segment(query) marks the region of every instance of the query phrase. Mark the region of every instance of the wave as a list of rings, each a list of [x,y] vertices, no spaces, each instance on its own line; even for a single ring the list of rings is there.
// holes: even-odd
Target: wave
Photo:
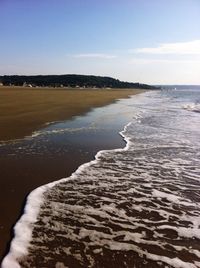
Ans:
[[[93,126],[88,126],[88,127],[72,128],[62,128],[47,130],[35,131],[31,136],[32,138],[44,135],[59,134],[67,133],[71,133],[83,131],[93,130],[97,130],[97,128]]]
[[[40,187],[33,191],[28,197],[24,213],[14,228],[15,236],[11,243],[10,251],[3,261],[2,268],[35,267],[108,267],[114,266],[119,267],[156,268],[160,267],[191,268],[200,267],[199,232],[200,221],[199,150],[199,135],[192,132],[198,118],[192,123],[191,116],[187,118],[178,115],[179,107],[176,113],[166,108],[165,99],[160,102],[160,96],[156,96],[161,108],[153,102],[150,108],[156,106],[156,110],[150,110],[136,113],[133,119],[120,133],[127,144],[124,148],[100,151],[96,155],[94,160],[81,166],[69,177]],[[187,126],[187,134],[184,130],[185,120],[189,120]]]
[[[147,267],[153,262],[155,267],[160,267],[159,263],[173,267],[194,268],[199,267],[200,252],[193,246],[188,247],[187,239],[200,239],[198,230],[200,223],[199,212],[200,204],[181,194],[189,186],[180,181],[178,163],[187,166],[188,162],[178,159],[169,162],[165,159],[153,161],[152,154],[156,155],[158,151],[152,147],[146,158],[138,151],[133,150],[132,135],[128,135],[133,123],[129,123],[120,134],[126,142],[126,146],[122,149],[102,151],[98,152],[94,160],[81,166],[71,176],[38,188],[29,195],[23,216],[15,226],[15,236],[12,242],[10,251],[2,263],[2,268],[18,268],[22,262],[24,268],[28,264],[34,267],[34,258],[42,248],[48,251],[48,256],[52,255],[50,250],[45,249],[45,240],[51,241],[46,235],[53,230],[55,236],[71,240],[71,244],[82,242],[87,249],[84,257],[78,249],[76,253],[69,247],[61,246],[66,255],[71,255],[77,262],[77,267],[94,267],[98,266],[97,260],[101,257],[104,250],[108,251],[105,255],[115,254],[115,258],[120,257],[120,252],[124,254],[123,258],[131,252],[133,258],[147,262]],[[190,261],[183,257],[182,252],[187,251]],[[165,151],[170,151],[175,148],[165,147]],[[134,159],[134,170],[132,168],[133,163],[129,159]],[[190,187],[195,187],[195,183],[190,183]],[[176,150],[181,150],[181,146],[177,146]],[[189,174],[185,172],[185,181]],[[45,236],[43,228],[48,232]],[[88,260],[82,266],[84,259]],[[66,225],[66,221],[71,222]],[[34,228],[39,229],[34,232]],[[78,244],[74,247],[79,248]],[[180,253],[181,258],[177,257]],[[118,267],[127,267],[123,265]]]
[[[102,154],[112,150],[104,150],[98,152],[95,157],[95,160],[89,162],[82,165],[68,178],[64,178],[59,180],[39,187],[34,190],[28,195],[26,203],[23,214],[19,221],[18,221],[14,227],[14,237],[11,243],[9,252],[2,262],[2,268],[17,268],[21,267],[17,261],[22,258],[28,254],[28,250],[32,237],[32,233],[33,229],[38,217],[40,209],[42,205],[45,201],[44,197],[44,193],[49,189],[55,186],[60,183],[64,183],[74,179],[79,174],[86,169],[91,165],[96,163],[100,159]],[[124,129],[123,131],[119,133],[122,136],[126,143],[126,146],[122,149],[117,149],[111,151],[115,151],[128,150],[129,146],[129,139],[125,137],[124,133],[126,129],[131,123],[129,123]]]
[[[191,104],[187,104],[183,106],[183,108],[189,111],[191,111],[195,112],[200,113],[200,104],[198,103],[199,104],[193,103],[189,103]]]

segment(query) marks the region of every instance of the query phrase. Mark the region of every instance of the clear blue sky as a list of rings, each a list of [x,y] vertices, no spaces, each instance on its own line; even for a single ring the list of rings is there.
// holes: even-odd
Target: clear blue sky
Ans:
[[[153,84],[200,84],[200,0],[0,0],[0,74],[63,74],[72,73],[110,76],[128,81],[135,81]]]

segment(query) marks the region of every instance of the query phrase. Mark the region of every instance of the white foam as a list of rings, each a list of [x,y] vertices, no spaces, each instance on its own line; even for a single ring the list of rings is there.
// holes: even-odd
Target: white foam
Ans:
[[[16,268],[20,267],[20,266],[16,260],[28,253],[28,247],[30,240],[31,242],[33,224],[36,222],[38,213],[43,199],[42,198],[43,194],[47,187],[43,186],[36,189],[28,196],[23,216],[20,219],[15,226],[14,229],[15,236],[11,243],[9,254],[5,257],[2,263],[2,268],[12,268],[10,267]]]
[[[42,205],[44,200],[43,197],[44,192],[48,189],[54,186],[59,183],[71,180],[75,178],[79,174],[90,166],[98,161],[104,153],[112,151],[111,150],[106,150],[102,151],[99,151],[96,155],[94,160],[88,163],[82,165],[68,178],[66,178],[50,183],[37,188],[28,195],[27,201],[25,206],[24,213],[20,219],[14,227],[14,232],[15,236],[11,242],[9,253],[4,257],[2,264],[2,268],[20,268],[18,261],[25,256],[28,252],[28,246],[31,241],[34,224],[37,220],[37,217],[39,213],[41,205]],[[126,130],[131,124],[131,122],[125,126],[123,131],[120,134],[126,142],[125,148],[112,150],[117,152],[122,151],[128,150],[129,146],[129,139],[125,135]]]
[[[168,229],[176,231],[180,237],[192,238],[196,238],[200,239],[200,233],[199,228],[190,228],[180,227],[176,227],[169,225],[162,225],[164,226],[159,226],[158,229]]]
[[[187,104],[183,106],[183,108],[189,111],[198,112],[200,112],[200,104],[190,103],[191,104]]]
[[[199,267],[191,263],[182,261],[178,258],[170,258],[165,256],[155,255],[157,254],[152,254],[142,250],[138,247],[134,245],[123,243],[114,242],[113,244],[112,241],[109,245],[109,246],[111,249],[112,250],[120,250],[127,251],[132,250],[136,252],[142,257],[142,256],[146,256],[146,258],[156,261],[160,261],[172,266],[172,267],[177,268],[195,268]]]
[[[56,182],[50,183],[37,188],[30,193],[27,198],[26,204],[24,210],[24,212],[20,219],[16,224],[14,227],[14,233],[15,235],[11,243],[9,252],[3,260],[2,264],[2,268],[17,268],[21,267],[18,262],[19,259],[28,254],[28,247],[30,242],[32,238],[32,232],[34,224],[37,220],[37,217],[39,213],[40,209],[41,206],[44,200],[43,197],[44,192],[49,188],[54,186],[54,185],[58,183],[56,180]],[[64,179],[65,181],[68,179]]]
[[[93,126],[89,126],[89,127],[72,128],[62,128],[47,130],[44,129],[44,130],[37,131],[33,132],[31,136],[32,138],[37,137],[43,135],[60,134],[68,132],[69,133],[73,133],[83,131],[93,130],[97,130],[97,128]]]
[[[189,166],[190,161],[177,158],[172,159],[153,159],[153,157],[146,158],[146,153],[151,149],[156,150],[159,148],[165,151],[169,148],[168,144],[155,144],[150,142],[143,145],[144,135],[142,142],[135,146],[133,136],[126,131],[133,127],[131,121],[120,134],[126,142],[126,146],[122,149],[117,149],[109,151],[101,151],[97,153],[94,160],[81,166],[68,178],[51,183],[38,188],[29,195],[25,209],[25,212],[15,227],[15,236],[11,244],[10,251],[3,261],[2,268],[16,268],[20,267],[18,261],[28,253],[28,247],[32,237],[32,231],[42,204],[44,200],[43,196],[45,192],[57,184],[75,179],[78,180],[84,177],[82,182],[86,181],[86,176],[95,182],[85,186],[89,192],[87,198],[92,197],[96,198],[94,188],[107,189],[111,186],[110,196],[98,196],[98,208],[91,205],[80,205],[79,201],[84,195],[82,191],[74,193],[79,197],[78,202],[74,204],[72,199],[72,204],[62,204],[62,200],[51,201],[51,208],[54,215],[58,216],[62,214],[66,216],[70,215],[72,219],[78,220],[82,226],[89,226],[91,229],[81,228],[78,235],[75,231],[75,226],[65,226],[60,222],[55,222],[50,228],[56,232],[63,231],[65,237],[75,242],[90,236],[90,241],[87,246],[96,246],[109,248],[111,250],[133,251],[139,254],[139,256],[169,265],[176,268],[194,268],[199,267],[197,261],[193,263],[185,262],[177,257],[173,258],[152,254],[150,250],[143,250],[139,244],[157,246],[165,251],[166,241],[162,240],[164,236],[162,230],[170,229],[177,232],[178,237],[195,238],[200,238],[199,232],[198,203],[194,203],[186,196],[182,197],[181,193],[187,190],[187,184],[179,179],[183,172],[180,166],[183,165]],[[137,150],[139,155],[146,148],[145,155],[138,156],[134,156],[134,164],[127,161],[124,165],[122,160],[118,159],[113,168],[109,169],[109,163],[105,160],[115,158],[114,152],[119,153],[119,158],[128,156],[120,153],[129,150],[131,153]],[[183,205],[185,210],[192,205],[192,210],[188,213],[181,209],[177,215],[173,205]],[[127,202],[127,197],[131,199],[129,206],[133,212],[129,215],[122,205]],[[199,258],[200,251],[186,247],[185,248],[190,254],[194,254]],[[52,215],[41,218],[45,228],[49,226],[49,217]],[[175,141],[171,143],[173,148],[177,149],[181,148],[180,141]],[[96,228],[107,228],[109,233],[92,229],[93,225]],[[181,251],[184,247],[174,245],[172,240],[172,247],[176,250]],[[116,191],[112,191],[112,181],[120,189]],[[97,248],[92,250],[96,255],[101,253],[101,249]],[[189,222],[188,228],[182,226],[181,221]],[[136,216],[138,212],[148,216],[140,218]],[[66,192],[71,196],[74,194],[71,188]],[[112,230],[112,224],[117,227],[119,227],[119,231]],[[121,236],[122,242],[117,242],[114,238]],[[75,257],[78,261],[82,257],[77,253]],[[192,174],[187,174],[187,168],[184,174],[190,178]],[[87,256],[91,263],[93,263],[92,256]],[[108,174],[104,171],[104,166],[109,170]],[[136,124],[141,117],[136,116]],[[150,138],[150,141],[154,139],[153,133]],[[148,238],[148,231],[153,235]],[[114,177],[118,173],[123,176]],[[173,219],[172,226],[169,219]],[[70,249],[65,251],[70,254]],[[99,168],[97,172],[95,165]],[[139,176],[141,181],[137,182]],[[109,222],[111,225],[103,224]],[[161,174],[166,172],[166,176]],[[173,193],[173,188],[177,188]],[[101,173],[100,177],[96,176]],[[103,179],[105,174],[106,180]],[[168,187],[169,183],[172,188]],[[75,192],[76,186],[73,187]],[[101,222],[98,217],[102,218]],[[94,164],[94,168],[90,167]],[[160,173],[156,172],[157,169]]]
[[[180,204],[180,205],[189,206],[193,205],[193,202],[191,205],[191,202],[187,202],[183,200],[182,199],[182,198],[176,195],[167,193],[165,192],[157,191],[159,190],[154,189],[152,193],[155,197],[160,198],[164,198],[173,203]]]

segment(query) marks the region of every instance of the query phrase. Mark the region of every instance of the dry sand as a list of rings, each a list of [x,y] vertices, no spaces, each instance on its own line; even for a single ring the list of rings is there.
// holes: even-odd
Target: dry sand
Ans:
[[[67,89],[37,88],[9,87],[0,87],[0,141],[4,140],[5,141],[12,139],[18,139],[31,134],[35,130],[41,128],[45,123],[55,121],[65,120],[88,111],[92,108],[108,104],[120,98],[124,98],[142,92],[142,90],[136,89],[85,89],[81,90],[73,89]]]

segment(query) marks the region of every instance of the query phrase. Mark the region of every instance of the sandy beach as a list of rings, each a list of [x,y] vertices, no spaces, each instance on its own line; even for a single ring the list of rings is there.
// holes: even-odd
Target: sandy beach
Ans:
[[[200,74],[200,38],[199,34],[200,16],[200,0],[188,1],[83,1],[79,0],[69,1],[0,1],[1,18],[0,29],[1,36],[0,51],[0,268],[166,268],[200,268]]]
[[[132,89],[134,90],[122,89],[86,89],[78,90],[80,89],[40,88],[8,87],[0,87],[0,141],[5,140],[24,138],[23,137],[31,134],[32,132],[42,127],[45,123],[50,122],[65,120],[88,111],[92,108],[108,104],[118,99],[123,98],[142,92],[142,90]]]
[[[8,143],[0,147],[0,159],[1,173],[0,190],[1,188],[0,201],[1,218],[0,227],[0,254],[2,259],[9,247],[9,242],[13,235],[12,228],[21,214],[27,194],[34,189],[39,186],[58,179],[69,176],[83,163],[90,161],[99,150],[123,147],[124,143],[118,132],[124,127],[123,123],[120,128],[113,127],[112,133],[88,132],[83,138],[82,132],[79,134],[74,134],[62,141],[63,144],[58,145],[51,143],[48,147],[47,151],[43,145],[43,140],[39,141],[23,140],[24,135],[30,135],[33,131],[37,130],[47,122],[58,121],[71,118],[71,117],[85,113],[93,108],[106,105],[120,98],[124,98],[142,92],[141,90],[87,90],[83,92],[84,90],[44,89],[4,88],[0,88],[0,129],[0,139],[5,140],[21,138],[23,146],[17,143]],[[34,147],[34,152],[29,149]],[[24,146],[25,149],[19,149]]]

